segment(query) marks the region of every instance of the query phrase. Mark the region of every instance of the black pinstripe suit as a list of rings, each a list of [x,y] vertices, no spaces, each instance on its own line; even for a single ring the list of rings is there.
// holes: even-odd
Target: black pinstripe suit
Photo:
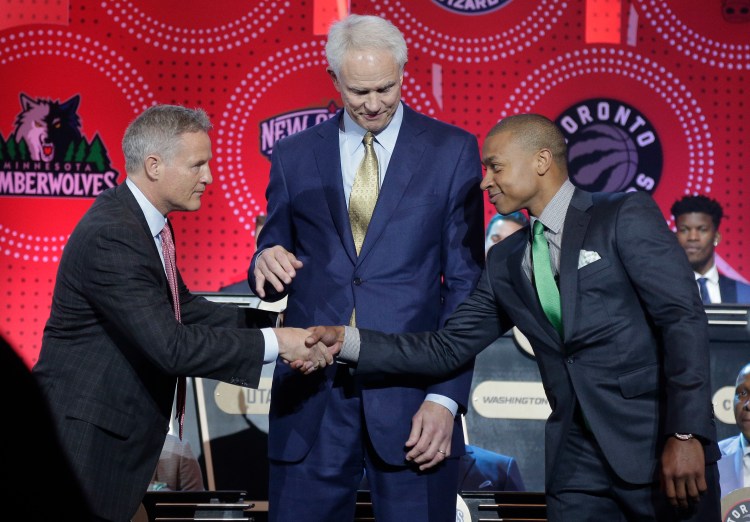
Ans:
[[[143,213],[129,188],[124,184],[102,193],[77,225],[64,250],[57,277],[50,316],[45,328],[40,358],[33,370],[50,404],[62,445],[83,485],[98,520],[126,521],[135,513],[151,479],[165,439],[178,375],[206,377],[244,386],[258,386],[264,353],[263,334],[257,329],[235,328],[248,325],[245,310],[216,304],[191,294],[179,276],[182,325],[175,321],[170,292],[159,254]]]

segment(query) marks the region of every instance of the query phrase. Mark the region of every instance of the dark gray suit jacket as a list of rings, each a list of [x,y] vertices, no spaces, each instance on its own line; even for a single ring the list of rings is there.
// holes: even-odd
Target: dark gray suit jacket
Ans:
[[[215,304],[190,293],[178,273],[182,324],[176,323],[166,276],[154,241],[143,214],[129,188],[124,184],[102,193],[79,222],[66,245],[58,271],[49,320],[45,326],[40,357],[33,370],[49,402],[64,451],[69,458],[96,515],[109,520],[128,520],[136,511],[154,472],[168,429],[177,375],[200,376],[246,386],[258,386],[263,361],[264,343],[261,331],[236,327],[249,325],[244,310]]]
[[[719,457],[711,399],[707,322],[688,260],[651,197],[645,193],[591,194],[576,189],[565,219],[560,271],[560,287],[565,338],[561,338],[543,314],[531,282],[520,266],[530,235],[526,227],[490,249],[485,270],[474,293],[463,302],[440,332],[394,336],[361,330],[362,347],[357,372],[363,374],[410,372],[429,375],[443,375],[477,354],[514,324],[531,340],[552,412],[546,426],[546,484],[554,474],[556,458],[574,415],[575,403],[579,402],[593,432],[614,472],[627,482],[644,484],[653,481],[665,439],[674,432],[693,433],[704,439],[707,461],[714,462]],[[581,258],[592,261],[579,267]]]

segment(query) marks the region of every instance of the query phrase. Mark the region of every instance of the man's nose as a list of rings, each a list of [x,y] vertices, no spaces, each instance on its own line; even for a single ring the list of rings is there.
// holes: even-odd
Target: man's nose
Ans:
[[[371,92],[366,97],[364,105],[366,111],[373,113],[378,111],[380,106],[379,99],[377,93]]]

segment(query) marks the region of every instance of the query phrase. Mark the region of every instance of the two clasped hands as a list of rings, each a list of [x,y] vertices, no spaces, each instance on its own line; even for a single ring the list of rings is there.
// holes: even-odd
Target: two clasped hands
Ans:
[[[279,344],[279,354],[283,361],[302,373],[308,374],[333,363],[333,358],[341,349],[344,338],[344,326],[332,327],[317,326],[306,329],[296,328],[274,328]],[[266,296],[265,285],[269,284],[278,292],[283,292],[296,276],[296,271],[304,267],[303,263],[293,254],[280,245],[276,245],[263,250],[259,255],[254,270],[256,281],[255,294],[262,298]]]
[[[285,363],[304,374],[309,374],[328,365],[333,364],[335,355],[341,350],[344,338],[344,326],[338,326],[334,327],[319,326],[306,329],[298,328],[274,328],[279,346],[279,355]]]

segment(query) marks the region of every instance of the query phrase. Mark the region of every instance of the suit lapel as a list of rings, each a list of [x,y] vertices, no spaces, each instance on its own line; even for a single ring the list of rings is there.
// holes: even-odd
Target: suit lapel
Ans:
[[[352,263],[356,263],[357,257],[349,220],[348,212],[343,189],[339,140],[339,128],[342,112],[318,126],[317,131],[320,138],[315,145],[314,153],[316,158],[317,174],[320,178],[325,196],[333,222],[344,248]]]
[[[117,198],[135,217],[137,221],[141,224],[145,237],[145,241],[150,245],[150,249],[153,254],[154,265],[157,270],[162,276],[163,287],[169,298],[170,302],[173,302],[174,296],[173,296],[163,267],[161,258],[144,213],[133,194],[125,182],[115,188]],[[178,279],[180,277],[178,268]]]
[[[512,247],[513,251],[508,255],[506,260],[508,272],[513,286],[531,314],[536,320],[539,325],[550,338],[550,345],[555,346],[559,346],[561,340],[557,332],[545,315],[538,298],[537,293],[531,281],[524,271],[522,264],[526,249],[530,244],[530,228],[526,227],[523,234],[519,234],[519,238],[517,244]],[[514,241],[516,239],[506,238],[504,242]]]
[[[721,298],[722,303],[735,303],[738,301],[737,294],[737,287],[736,283],[732,280],[720,274],[719,277],[719,283]]]
[[[512,253],[507,258],[507,264],[508,270],[511,275],[511,280],[521,298],[529,309],[536,313],[544,314],[538,300],[536,292],[528,276],[524,273],[522,265],[523,259],[526,249],[530,242],[530,231],[529,227],[525,227],[523,234],[519,234],[520,238]]]
[[[563,241],[561,249],[560,270],[560,291],[563,320],[563,333],[567,336],[572,330],[576,316],[577,301],[576,296],[578,285],[578,261],[581,249],[591,217],[586,211],[591,206],[592,202],[590,194],[576,189],[566,215],[563,234]]]
[[[414,173],[426,171],[426,167],[421,165],[425,147],[424,142],[419,136],[427,130],[418,123],[414,112],[404,105],[404,116],[394,150],[385,176],[374,212],[368,228],[359,258],[359,262],[363,261],[387,226],[392,216],[406,192]]]
[[[159,254],[152,236],[145,216],[135,197],[125,182],[124,182],[115,188],[115,194],[117,198],[135,217],[142,227],[147,238],[151,239],[150,243],[153,247],[154,254],[159,258]]]

